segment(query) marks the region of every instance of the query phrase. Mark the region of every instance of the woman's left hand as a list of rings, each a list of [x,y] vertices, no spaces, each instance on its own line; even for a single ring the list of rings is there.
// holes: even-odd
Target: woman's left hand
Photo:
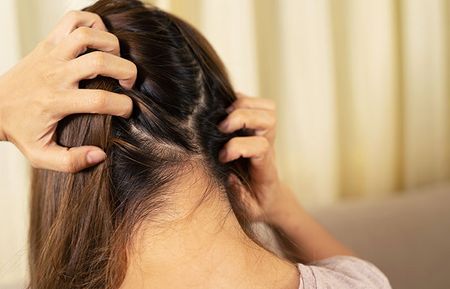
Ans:
[[[99,15],[83,11],[72,11],[67,14],[48,37],[39,43],[35,49],[16,65],[0,77],[0,141],[11,141],[29,159],[32,167],[74,173],[103,161],[106,157],[106,153],[97,146],[63,147],[56,143],[56,130],[59,121],[69,115],[79,113],[93,113],[114,115],[126,118],[132,113],[132,100],[126,95],[108,91],[79,88],[79,82],[84,79],[92,79],[99,75],[115,78],[126,89],[131,89],[135,81],[137,73],[136,65],[129,61],[120,57],[120,47],[118,37],[108,32]],[[97,50],[84,54],[89,49]]]
[[[276,132],[276,109],[275,104],[272,100],[250,97],[238,93],[238,98],[227,111],[229,114],[227,118],[219,124],[219,130],[225,133],[231,133],[244,128],[255,130],[254,136],[237,137],[233,138],[224,146],[219,155],[219,160],[225,163],[235,160],[241,157],[250,159],[251,191],[246,190],[235,175],[232,175],[230,180],[235,186],[253,221],[263,221],[270,222],[279,212],[285,204],[286,200],[291,199],[290,190],[285,190],[279,179],[275,158],[274,143]]]

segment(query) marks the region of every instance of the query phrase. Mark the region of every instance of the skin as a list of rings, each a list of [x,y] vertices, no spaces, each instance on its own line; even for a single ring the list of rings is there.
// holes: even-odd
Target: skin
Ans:
[[[100,148],[90,146],[67,148],[60,147],[53,140],[58,121],[68,115],[76,113],[98,113],[128,117],[132,109],[132,102],[127,96],[104,91],[78,89],[78,81],[102,75],[118,79],[124,88],[131,88],[136,78],[136,65],[119,57],[120,52],[117,38],[106,31],[105,26],[97,15],[86,12],[72,12],[65,16],[55,30],[18,64],[0,78],[0,140],[9,141],[16,145],[35,167],[68,172],[75,172],[103,161],[107,157]],[[295,265],[263,249],[244,234],[234,215],[229,213],[230,206],[219,189],[211,192],[211,198],[195,207],[205,191],[207,177],[199,164],[186,177],[179,180],[179,187],[174,189],[171,214],[158,223],[144,222],[129,253],[130,263],[122,289],[133,288],[298,288],[299,278]],[[226,144],[220,154],[220,161],[227,162],[242,157],[251,159],[251,192],[246,190],[235,176],[230,177],[241,200],[245,204],[252,221],[262,221],[269,224],[291,240],[293,256],[306,263],[338,255],[352,255],[352,252],[326,232],[300,205],[291,189],[281,182],[277,170],[273,145],[276,133],[275,104],[268,100],[253,98],[239,94],[239,98],[228,110],[229,116],[219,125],[219,129],[229,133],[244,127],[255,130],[255,136],[234,138]],[[79,57],[88,48],[99,50]]]
[[[233,178],[242,201],[246,206],[253,221],[264,222],[273,226],[280,234],[285,236],[293,243],[290,250],[294,258],[306,263],[338,255],[354,255],[351,251],[333,237],[305,211],[288,185],[281,182],[277,171],[274,146],[273,146],[276,133],[276,113],[275,104],[269,100],[249,97],[238,93],[239,98],[229,109],[229,115],[218,127],[224,132],[232,132],[244,127],[256,130],[256,136],[232,139],[223,149],[221,155],[223,163],[242,157],[250,158],[251,162],[250,172],[253,182],[251,186],[252,192],[247,191],[239,182],[237,178]]]
[[[95,78],[98,74],[118,79],[125,89],[132,88],[138,71],[133,63],[120,57],[119,43],[117,37],[107,32],[103,23],[98,15],[87,12],[73,11],[66,15],[47,38],[40,42],[34,50],[5,74],[0,77],[0,141],[12,141],[29,160],[33,167],[69,172],[75,172],[103,161],[106,157],[105,153],[99,148],[92,146],[65,148],[57,145],[53,140],[58,121],[68,115],[76,113],[90,113],[109,114],[128,118],[132,110],[132,100],[127,96],[99,90],[78,89],[79,80]],[[81,56],[89,48],[99,50]]]
[[[178,185],[172,189],[170,214],[155,222],[146,221],[140,229],[129,253],[130,266],[121,289],[136,288],[240,288],[244,289],[261,288],[297,289],[299,285],[299,273],[295,265],[261,247],[243,233],[234,214],[227,214],[231,208],[219,188],[215,188],[207,199],[196,206],[203,196],[208,178],[201,164],[194,165],[192,169],[178,181]],[[262,221],[271,225],[291,240],[294,257],[306,263],[338,255],[352,255],[352,252],[326,232],[301,206],[292,191],[280,181],[277,170],[273,144],[276,133],[275,105],[272,101],[250,97],[240,94],[238,100],[228,109],[229,115],[218,127],[224,132],[229,133],[244,127],[256,130],[256,136],[248,137],[236,137],[226,144],[220,154],[221,161],[228,162],[241,157],[251,159],[252,193],[246,190],[235,176],[231,179],[248,211],[253,222]]]
[[[244,234],[234,214],[228,212],[230,208],[229,204],[217,188],[208,192],[210,197],[202,201],[200,206],[196,207],[197,203],[201,200],[207,186],[207,177],[199,164],[179,179],[177,187],[171,188],[171,194],[170,207],[164,209],[171,214],[160,216],[157,221],[144,221],[139,230],[133,243],[130,247],[128,254],[129,265],[125,280],[120,288],[125,289],[164,288],[194,288],[198,289],[221,288],[240,288],[244,289],[272,288],[298,288],[299,274],[294,265],[278,257],[259,246]]]

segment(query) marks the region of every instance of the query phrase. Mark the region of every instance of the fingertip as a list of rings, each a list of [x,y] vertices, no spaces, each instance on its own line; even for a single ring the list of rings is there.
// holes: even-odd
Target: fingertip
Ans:
[[[221,132],[226,133],[228,132],[229,122],[226,118],[225,120],[220,123],[219,122],[218,128]]]
[[[134,77],[133,79],[119,80],[119,84],[125,89],[127,90],[131,90],[133,88],[135,81]]]
[[[233,173],[231,173],[228,178],[228,183],[231,188],[232,188],[235,193],[238,193],[238,195],[241,195],[241,188],[239,178]]]
[[[238,185],[239,183],[239,178],[233,173],[231,173],[228,178],[229,183],[232,185]]]
[[[218,158],[220,162],[225,163],[227,162],[227,151],[224,149],[222,149],[219,153]]]
[[[104,161],[106,158],[106,154],[103,150],[99,149],[94,149],[96,150],[91,150],[87,152],[86,157],[86,158],[88,165],[94,165]]]
[[[114,101],[110,106],[115,108],[108,113],[110,114],[121,117],[126,119],[130,118],[131,115],[133,110],[133,102],[130,96],[129,96],[125,94],[114,94]]]
[[[123,95],[126,99],[126,104],[124,106],[125,108],[124,113],[122,117],[126,119],[130,118],[133,110],[133,103],[132,99],[128,96],[127,95]]]
[[[107,28],[102,21],[100,21],[98,22],[94,22],[92,26],[92,28],[107,32],[108,32],[108,29]],[[101,18],[99,19],[101,20]]]
[[[219,161],[221,161],[223,163],[227,163],[231,162],[240,158],[240,155],[235,152],[228,150],[225,148],[223,148],[219,153]]]
[[[126,65],[128,66],[127,71],[128,74],[126,79],[123,79],[119,80],[120,85],[124,88],[130,90],[132,89],[136,81],[137,77],[138,70],[136,64],[128,60]]]
[[[241,91],[236,91],[235,94],[237,98],[241,98],[245,96]]]
[[[131,110],[127,111],[123,116],[120,116],[125,119],[129,119],[131,117],[132,111],[133,110]]]
[[[100,15],[92,12],[85,11],[81,11],[81,13],[84,13],[90,17],[92,22],[90,26],[91,27],[100,30],[104,31],[108,31],[106,26],[103,21],[103,20]]]

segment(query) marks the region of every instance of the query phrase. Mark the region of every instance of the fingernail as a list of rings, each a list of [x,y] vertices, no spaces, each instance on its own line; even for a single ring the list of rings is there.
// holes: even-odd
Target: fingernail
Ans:
[[[99,150],[92,150],[94,151],[89,151],[87,155],[87,160],[89,164],[96,164],[105,160],[106,159],[106,155],[103,151]]]

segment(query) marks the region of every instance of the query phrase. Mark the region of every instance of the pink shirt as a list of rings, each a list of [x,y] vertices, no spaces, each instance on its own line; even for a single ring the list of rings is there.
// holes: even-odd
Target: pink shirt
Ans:
[[[390,284],[387,278],[379,269],[369,262],[354,257],[346,256],[336,256],[306,265],[298,264],[298,268],[300,272],[300,285],[299,289],[392,289]]]

